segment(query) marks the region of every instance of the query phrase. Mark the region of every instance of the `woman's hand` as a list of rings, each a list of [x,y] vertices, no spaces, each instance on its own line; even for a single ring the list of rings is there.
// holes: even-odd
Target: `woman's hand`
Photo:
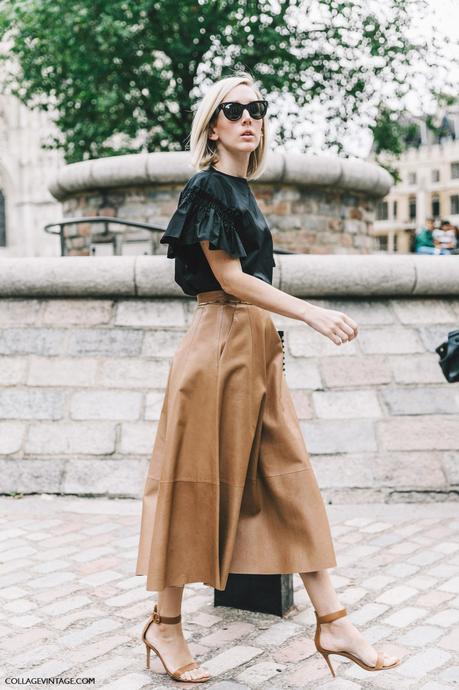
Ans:
[[[311,305],[304,320],[307,324],[319,332],[332,340],[336,345],[340,345],[344,342],[353,340],[358,335],[358,327],[355,321],[342,312],[334,310],[322,308],[316,305]]]

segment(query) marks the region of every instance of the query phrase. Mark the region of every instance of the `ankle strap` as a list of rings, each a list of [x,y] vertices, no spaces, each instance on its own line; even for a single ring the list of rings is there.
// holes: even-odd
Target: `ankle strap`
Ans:
[[[157,609],[157,604],[155,604],[154,609],[152,616],[152,620],[153,622],[162,623],[169,623],[171,624],[180,622],[181,618],[181,614],[175,617],[167,617],[160,615]]]
[[[348,614],[346,608],[344,608],[337,611],[327,614],[319,616],[316,610],[315,613],[318,623],[326,623],[331,622]]]

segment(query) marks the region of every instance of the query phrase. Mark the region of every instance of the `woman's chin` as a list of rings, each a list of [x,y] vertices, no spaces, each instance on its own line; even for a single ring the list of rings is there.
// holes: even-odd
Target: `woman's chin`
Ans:
[[[248,141],[243,141],[239,142],[236,148],[240,151],[252,152],[253,151],[257,148],[258,144],[259,143],[255,140],[246,140]]]

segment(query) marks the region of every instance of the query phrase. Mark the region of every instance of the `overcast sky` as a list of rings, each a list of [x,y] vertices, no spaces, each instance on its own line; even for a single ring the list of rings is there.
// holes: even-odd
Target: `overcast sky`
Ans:
[[[433,32],[436,26],[446,36],[455,41],[459,41],[459,0],[429,0],[430,9],[432,21],[428,18],[422,21],[422,27],[427,36]],[[459,66],[455,71],[455,75],[459,85]],[[456,47],[455,52],[456,59],[459,57],[459,47]]]
[[[445,32],[453,38],[459,39],[459,4],[458,0],[430,0],[431,11],[441,27]]]

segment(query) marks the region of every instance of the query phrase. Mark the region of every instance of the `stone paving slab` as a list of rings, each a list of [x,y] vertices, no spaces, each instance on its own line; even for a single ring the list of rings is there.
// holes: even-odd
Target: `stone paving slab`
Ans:
[[[459,515],[456,503],[327,505],[339,566],[331,572],[343,606],[347,606],[351,617],[374,645],[402,657],[402,665],[390,671],[370,673],[341,657],[331,657],[338,678],[334,679],[313,644],[314,613],[298,573],[294,575],[295,605],[284,618],[213,605],[213,589],[200,583],[186,584],[183,601],[183,628],[192,653],[214,676],[208,683],[176,683],[168,677],[153,654],[151,671],[145,669],[145,650],[140,641],[140,633],[156,599],[156,593],[145,591],[145,576],[134,576],[140,520],[141,500],[42,495],[0,498],[0,650],[2,687],[12,687],[7,678],[62,679],[95,678],[96,690],[127,690],[205,687],[214,690],[282,689],[361,690],[372,688],[386,690],[447,690],[459,686]]]

